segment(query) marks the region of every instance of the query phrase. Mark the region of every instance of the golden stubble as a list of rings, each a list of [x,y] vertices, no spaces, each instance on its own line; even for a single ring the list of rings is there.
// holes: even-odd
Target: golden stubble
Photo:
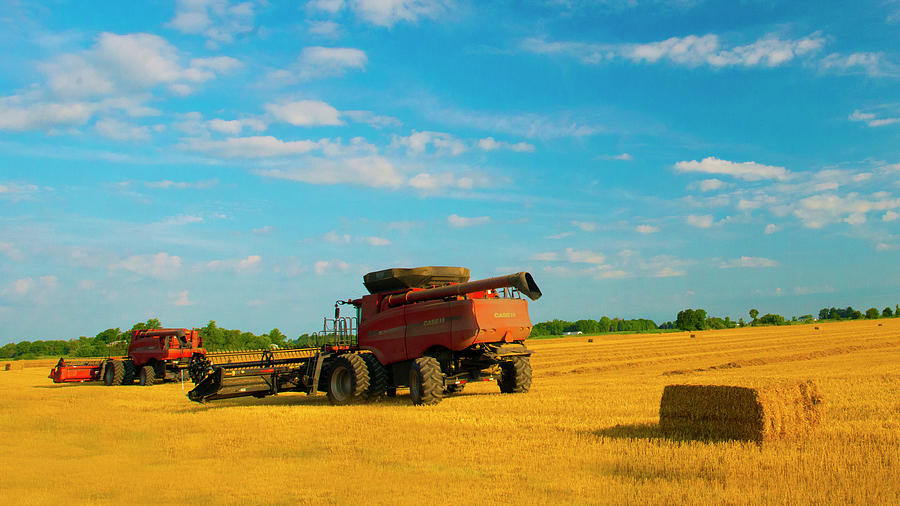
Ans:
[[[54,385],[46,376],[53,361],[33,361],[22,370],[0,371],[0,503],[39,504],[61,501],[86,504],[132,502],[162,504],[475,504],[498,503],[537,504],[660,504],[713,502],[737,504],[900,503],[900,319],[779,327],[750,328],[673,334],[592,336],[529,341],[535,380],[530,393],[501,395],[495,383],[474,384],[436,406],[411,407],[406,393],[369,405],[330,407],[324,397],[288,394],[262,399],[237,399],[199,405],[185,399],[189,384],[107,387],[97,384]],[[821,424],[805,437],[764,442],[675,440],[664,438],[657,424],[663,386],[675,383],[756,387],[809,379],[815,382],[824,399]]]

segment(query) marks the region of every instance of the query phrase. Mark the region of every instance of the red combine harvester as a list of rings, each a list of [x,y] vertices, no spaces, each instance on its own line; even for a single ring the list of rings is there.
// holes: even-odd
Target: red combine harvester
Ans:
[[[385,394],[395,395],[398,387],[409,387],[413,404],[434,404],[440,402],[445,394],[460,392],[468,382],[496,380],[503,393],[527,393],[531,384],[530,351],[523,345],[532,328],[524,295],[535,301],[542,294],[530,274],[523,272],[468,283],[469,269],[457,267],[421,267],[413,269],[389,269],[366,274],[363,282],[370,293],[358,299],[335,302],[335,319],[326,318],[323,334],[330,342],[319,347],[295,350],[295,357],[286,357],[269,353],[256,360],[216,364],[209,357],[195,356],[191,366],[191,377],[197,384],[187,397],[199,402],[245,396],[263,397],[285,391],[298,391],[313,395],[323,390],[334,405],[373,400]],[[340,317],[340,304],[355,307],[355,316]]]
[[[149,386],[159,382],[174,379],[189,368],[192,358],[207,356],[197,329],[152,329],[148,330],[133,330],[127,356],[121,357],[78,359],[61,358],[48,376],[56,383],[70,382],[103,381],[107,386],[130,384],[137,378],[141,385]]]

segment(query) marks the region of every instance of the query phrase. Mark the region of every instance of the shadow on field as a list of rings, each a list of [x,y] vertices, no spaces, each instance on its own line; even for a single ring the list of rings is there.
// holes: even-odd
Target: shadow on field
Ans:
[[[597,436],[621,439],[645,439],[649,440],[660,439],[667,439],[660,429],[658,424],[654,423],[642,423],[638,424],[620,424],[607,428],[594,431],[592,433]]]
[[[70,388],[75,387],[81,388],[92,387],[106,387],[106,385],[101,382],[87,382],[83,383],[71,382],[67,382],[69,383],[64,383],[44,385],[33,385],[32,388],[48,389]]]
[[[636,424],[621,424],[590,432],[596,436],[618,439],[642,439],[650,441],[669,441],[686,442],[688,441],[712,444],[731,441],[745,441],[744,439],[727,437],[719,437],[710,435],[704,436],[693,435],[689,433],[666,434],[661,430],[659,425],[655,423],[640,423]]]

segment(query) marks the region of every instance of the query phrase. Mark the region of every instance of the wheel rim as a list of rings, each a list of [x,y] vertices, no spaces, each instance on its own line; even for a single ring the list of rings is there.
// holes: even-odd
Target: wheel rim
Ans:
[[[111,385],[113,383],[114,375],[114,371],[113,371],[111,366],[109,364],[104,374],[104,381],[107,385]]]
[[[348,370],[344,367],[340,367],[335,369],[331,377],[331,391],[336,400],[342,401],[348,398],[352,390],[352,378]]]
[[[147,377],[146,376],[146,371],[142,368],[140,372],[140,377],[139,381],[141,386],[145,386]]]

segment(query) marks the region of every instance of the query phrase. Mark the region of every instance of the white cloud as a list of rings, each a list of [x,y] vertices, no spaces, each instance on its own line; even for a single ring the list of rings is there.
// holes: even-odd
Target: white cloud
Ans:
[[[390,28],[397,23],[402,21],[414,23],[421,19],[436,19],[447,11],[452,3],[450,0],[351,0],[347,2],[349,8],[353,10],[358,17],[374,25]]]
[[[158,278],[163,278],[171,276],[175,274],[180,270],[182,263],[179,256],[172,256],[165,252],[161,252],[151,255],[135,255],[127,258],[115,263],[110,266],[110,270],[126,270],[142,276],[146,276]]]
[[[750,181],[755,181],[767,179],[786,180],[792,176],[784,167],[766,165],[753,162],[745,162],[741,163],[718,159],[714,157],[708,157],[700,161],[678,161],[674,166],[677,172],[693,172],[729,175],[733,177]]]
[[[760,257],[741,256],[743,257],[722,262],[718,267],[722,269],[733,268],[771,268],[776,267],[780,264],[776,261],[771,259]]]
[[[339,234],[335,231],[329,231],[322,236],[322,239],[329,243],[338,244],[350,244],[352,237],[348,234]]]
[[[179,292],[173,303],[177,306],[190,306],[195,304],[194,302],[189,300],[188,295],[188,290],[184,290]]]
[[[900,217],[900,214],[897,213],[893,211],[889,211],[883,214],[885,215],[881,217],[881,221],[893,221]]]
[[[145,187],[153,189],[207,189],[215,186],[219,183],[217,179],[211,179],[209,180],[202,180],[194,182],[178,182],[169,180],[149,181],[143,183]]]
[[[660,228],[656,226],[645,224],[643,224],[636,227],[635,230],[640,233],[645,234],[650,234],[654,233],[659,232]]]
[[[774,224],[767,224],[764,231],[766,235],[774,233],[780,229]]]
[[[793,211],[794,215],[801,220],[807,228],[820,228],[831,223],[843,222],[853,225],[859,225],[867,221],[867,213],[875,211],[888,211],[900,209],[900,199],[892,199],[882,194],[871,195],[869,198],[865,198],[856,193],[852,193],[842,196],[831,194],[809,196],[800,200]]]
[[[738,66],[749,67],[763,66],[770,67],[779,66],[796,58],[814,53],[824,45],[825,41],[820,34],[814,33],[805,38],[784,40],[772,33],[747,45],[723,46],[718,35],[712,34],[697,36],[674,37],[661,41],[647,43],[599,44],[559,41],[549,41],[535,38],[527,39],[520,45],[524,51],[539,54],[558,54],[576,58],[585,64],[598,64],[620,60],[625,60],[637,63],[656,63],[665,60],[673,64],[694,67],[705,65],[712,67]]]
[[[448,189],[471,190],[475,183],[473,179],[469,177],[458,177],[451,173],[441,173],[437,174],[421,173],[410,178],[407,183],[409,186],[426,194],[436,193]]]
[[[865,122],[868,127],[880,127],[900,123],[900,117],[877,118],[874,113],[864,113],[856,109],[852,114],[848,116],[849,120],[857,122]]]
[[[390,187],[397,188],[403,186],[406,180],[390,161],[380,156],[368,156],[364,157],[333,160],[315,159],[307,162],[305,167],[286,169],[268,169],[255,171],[259,176],[302,182],[312,184],[348,184],[375,187]]]
[[[831,53],[819,62],[819,67],[822,71],[840,74],[862,74],[871,77],[900,77],[900,66],[891,62],[880,52],[858,52],[849,54]]]
[[[539,261],[556,261],[559,259],[559,255],[554,252],[545,252],[533,254],[530,258],[530,260]]]
[[[683,276],[687,273],[684,270],[680,270],[676,268],[670,267],[665,267],[653,273],[653,277],[674,277]]]
[[[433,154],[444,155],[456,156],[466,152],[468,148],[465,143],[451,135],[446,133],[427,131],[418,132],[414,131],[408,136],[393,136],[391,146],[395,148],[398,147],[406,147],[408,155],[417,155],[425,153],[431,146]]]
[[[166,225],[182,225],[195,223],[199,223],[204,221],[202,217],[198,216],[180,214],[182,215],[173,216],[164,220],[159,224]]]
[[[375,128],[381,128],[397,126],[401,126],[402,122],[398,119],[394,117],[374,114],[374,112],[362,110],[349,110],[341,112],[341,115],[350,119],[355,122],[367,124]]]
[[[547,236],[547,239],[556,240],[558,240],[566,238],[571,236],[575,234],[572,232],[562,232],[560,233],[554,234]]]
[[[325,102],[309,100],[303,100],[294,102],[272,103],[266,105],[265,109],[276,118],[280,120],[295,126],[316,126],[320,125],[333,126],[342,125],[339,111]]]
[[[58,103],[54,102],[24,104],[16,97],[0,98],[0,130],[20,131],[49,129],[58,126],[80,126],[87,122],[95,112],[96,106],[92,104],[81,102]]]
[[[335,14],[344,8],[345,4],[344,0],[310,0],[306,5],[308,9],[315,10]]]
[[[531,152],[535,149],[533,145],[524,142],[514,143],[509,143],[501,141],[496,141],[492,136],[478,140],[478,145],[482,150],[489,151],[504,149],[519,152]]]
[[[333,260],[327,261],[321,260],[314,263],[314,270],[317,275],[323,275],[330,272],[347,272],[352,267],[349,263],[339,260]]]
[[[214,260],[205,264],[205,269],[212,271],[231,271],[236,272],[254,270],[260,267],[262,263],[262,257],[258,255],[249,255],[248,257],[241,259]]]
[[[104,118],[99,120],[94,124],[94,128],[101,136],[115,140],[126,141],[137,141],[146,140],[151,137],[150,130],[147,126],[141,126],[124,122],[111,118]]]
[[[571,221],[570,224],[586,232],[593,232],[598,228],[598,224],[594,222],[578,221]]]
[[[569,262],[576,263],[581,263],[602,264],[605,260],[604,255],[587,250],[578,250],[571,248],[566,248],[566,258]]]
[[[712,226],[713,222],[713,215],[689,215],[686,220],[687,224],[695,227],[702,228],[708,228]]]
[[[387,246],[391,244],[390,240],[385,238],[374,236],[370,236],[365,239],[366,243],[372,246]]]
[[[8,242],[0,242],[0,252],[6,256],[11,260],[15,261],[20,262],[25,260],[25,256],[22,252],[14,243]]]
[[[227,0],[177,0],[175,16],[165,26],[183,33],[203,35],[207,38],[207,46],[214,49],[220,44],[233,42],[236,37],[254,30],[254,4],[248,1],[240,2],[233,4]]]
[[[303,49],[299,58],[299,78],[306,80],[345,75],[348,70],[363,70],[368,61],[365,51],[353,48],[339,48],[312,46]]]
[[[258,158],[288,156],[307,153],[321,147],[319,142],[309,140],[283,141],[271,136],[254,136],[250,137],[237,137],[220,140],[190,139],[185,142],[184,147],[189,150],[202,152],[212,156],[228,158]]]
[[[713,178],[700,181],[699,186],[700,190],[704,192],[710,191],[714,191],[722,188],[726,185],[724,182],[718,179]]]
[[[491,220],[489,216],[473,217],[462,217],[456,214],[451,214],[446,220],[451,227],[458,228],[482,225],[489,223]]]
[[[221,133],[231,135],[239,135],[243,129],[249,129],[257,131],[262,131],[266,130],[268,126],[264,120],[248,118],[249,119],[227,120],[216,118],[205,122],[209,129]]]

